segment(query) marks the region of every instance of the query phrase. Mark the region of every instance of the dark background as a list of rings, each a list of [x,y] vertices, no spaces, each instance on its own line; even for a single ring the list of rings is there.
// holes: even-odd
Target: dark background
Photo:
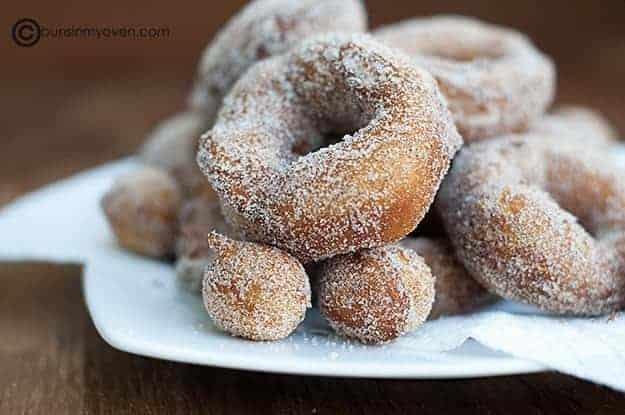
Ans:
[[[82,302],[79,266],[40,264],[0,264],[0,413],[199,413],[206,410],[212,413],[456,413],[522,414],[621,413],[625,410],[623,395],[567,376],[551,373],[475,380],[425,381],[335,379],[270,375],[185,365],[134,356],[110,348],[96,333]],[[155,122],[183,108],[199,55],[215,30],[244,2],[240,1],[213,2],[114,0],[92,2],[68,1],[4,1],[0,13],[0,207],[20,194],[83,169],[133,152]],[[506,1],[426,0],[404,1],[379,0],[367,2],[372,27],[402,18],[439,13],[461,13],[517,28],[529,34],[541,49],[554,57],[558,67],[558,102],[588,105],[603,111],[625,136],[625,0],[579,1]],[[116,39],[103,40],[85,39],[43,40],[32,48],[20,48],[11,41],[11,24],[23,17],[35,18],[45,26],[167,26],[171,31],[169,38],[146,40]]]

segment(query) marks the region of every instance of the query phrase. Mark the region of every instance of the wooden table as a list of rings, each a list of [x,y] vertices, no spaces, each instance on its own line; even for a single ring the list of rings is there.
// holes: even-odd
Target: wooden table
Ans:
[[[49,414],[104,413],[108,414],[271,413],[372,413],[445,413],[516,414],[625,413],[625,395],[564,375],[552,373],[469,380],[431,381],[339,379],[264,374],[172,363],[123,353],[108,346],[97,334],[87,313],[81,291],[81,266],[38,263],[0,263],[0,414]],[[0,204],[8,202],[20,194],[85,168],[128,153],[138,146],[151,124],[182,105],[187,86],[186,75],[167,73],[98,80],[31,84],[3,88],[0,103],[5,115],[1,127]]]

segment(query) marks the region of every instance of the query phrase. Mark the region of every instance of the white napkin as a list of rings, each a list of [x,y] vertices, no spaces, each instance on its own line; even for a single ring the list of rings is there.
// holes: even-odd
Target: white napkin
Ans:
[[[470,337],[491,349],[524,359],[530,360],[559,371],[625,391],[625,313],[593,319],[564,318],[545,315],[533,309],[504,301],[471,315],[444,318],[427,323],[413,333],[398,340],[387,347],[412,351],[417,354],[454,350]],[[77,262],[88,263],[96,258],[106,236],[100,233],[105,225],[99,209],[99,200],[118,175],[136,167],[135,160],[125,160],[100,167],[52,185],[19,199],[0,211],[0,260],[42,259],[63,262]]]

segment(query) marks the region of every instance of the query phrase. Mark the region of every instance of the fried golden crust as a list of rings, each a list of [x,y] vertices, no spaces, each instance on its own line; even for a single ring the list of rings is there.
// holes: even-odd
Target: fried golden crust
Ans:
[[[412,19],[386,26],[374,31],[374,36],[381,41],[410,55],[414,63],[425,68],[435,77],[448,102],[458,129],[466,142],[476,141],[504,133],[525,131],[532,122],[542,115],[553,99],[555,87],[555,68],[550,58],[540,53],[527,37],[517,31],[463,16],[442,16]]]
[[[120,245],[125,248],[140,254],[160,258],[172,255],[177,231],[177,216],[182,200],[182,195],[178,184],[167,172],[149,167],[146,167],[120,177],[102,199],[101,206]]]
[[[216,115],[222,100],[236,81],[255,63],[271,56],[285,53],[306,37],[329,32],[342,32],[349,33],[366,31],[367,23],[366,12],[361,0],[256,0],[250,2],[228,21],[209,44],[200,60],[196,84],[190,99],[190,104],[211,119]]]
[[[338,334],[353,338],[365,343],[386,343],[416,328],[426,319],[430,311],[434,297],[434,280],[427,266],[420,257],[413,252],[396,246],[388,246],[379,248],[362,250],[352,254],[341,255],[327,260],[319,268],[319,305],[321,313]]]
[[[334,34],[308,40],[288,54],[258,63],[237,83],[225,101],[216,124],[204,137],[199,151],[198,162],[222,200],[227,219],[250,240],[258,240],[285,249],[303,262],[318,260],[368,247],[382,246],[400,239],[415,228],[429,207],[452,158],[461,142],[435,81],[426,73],[367,36]],[[340,142],[304,155],[304,151],[317,148],[325,136],[337,132],[344,138]]]
[[[219,328],[233,335],[253,340],[277,340],[288,336],[304,318],[306,310],[311,306],[311,297],[309,281],[303,267],[295,258],[276,248],[266,245],[248,242],[239,242],[213,232],[208,237],[208,245],[217,252],[211,266],[207,268],[203,284],[203,296],[205,308],[213,321]]]
[[[440,192],[437,207],[458,256],[472,276],[492,292],[510,299],[525,302],[555,313],[583,315],[598,315],[621,309],[625,306],[625,186],[623,168],[611,162],[606,148],[587,141],[540,135],[513,135],[465,147],[456,159],[453,167]]]

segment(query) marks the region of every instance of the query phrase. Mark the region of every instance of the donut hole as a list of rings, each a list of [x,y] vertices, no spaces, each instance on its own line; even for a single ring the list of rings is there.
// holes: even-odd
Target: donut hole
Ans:
[[[546,158],[545,182],[541,187],[558,205],[561,210],[575,217],[576,222],[592,237],[599,238],[604,229],[612,227],[612,219],[609,213],[610,207],[609,200],[617,200],[616,189],[610,176],[599,173],[592,166],[602,162],[599,158],[590,163],[581,163],[577,155],[560,152],[556,154],[548,154]]]
[[[420,53],[431,57],[458,62],[469,62],[479,60],[494,60],[502,57],[504,53],[501,43],[496,41],[468,43],[459,38],[454,41],[442,37],[429,44],[420,45],[419,50]]]
[[[291,150],[294,155],[301,157],[337,143],[341,142],[346,135],[350,134],[350,132],[328,132],[315,139],[307,141],[299,141],[293,144]]]
[[[296,141],[291,147],[291,151],[295,156],[302,157],[341,142],[348,136],[353,136],[370,122],[373,117],[358,108],[349,108],[344,111],[338,111],[334,114],[314,115],[312,124],[314,127],[306,134],[304,139]]]
[[[597,238],[600,232],[598,221],[601,220],[594,215],[596,206],[583,199],[588,193],[578,193],[569,189],[563,189],[556,184],[552,184],[545,189],[557,204],[561,210],[575,217],[577,223],[592,237]]]

